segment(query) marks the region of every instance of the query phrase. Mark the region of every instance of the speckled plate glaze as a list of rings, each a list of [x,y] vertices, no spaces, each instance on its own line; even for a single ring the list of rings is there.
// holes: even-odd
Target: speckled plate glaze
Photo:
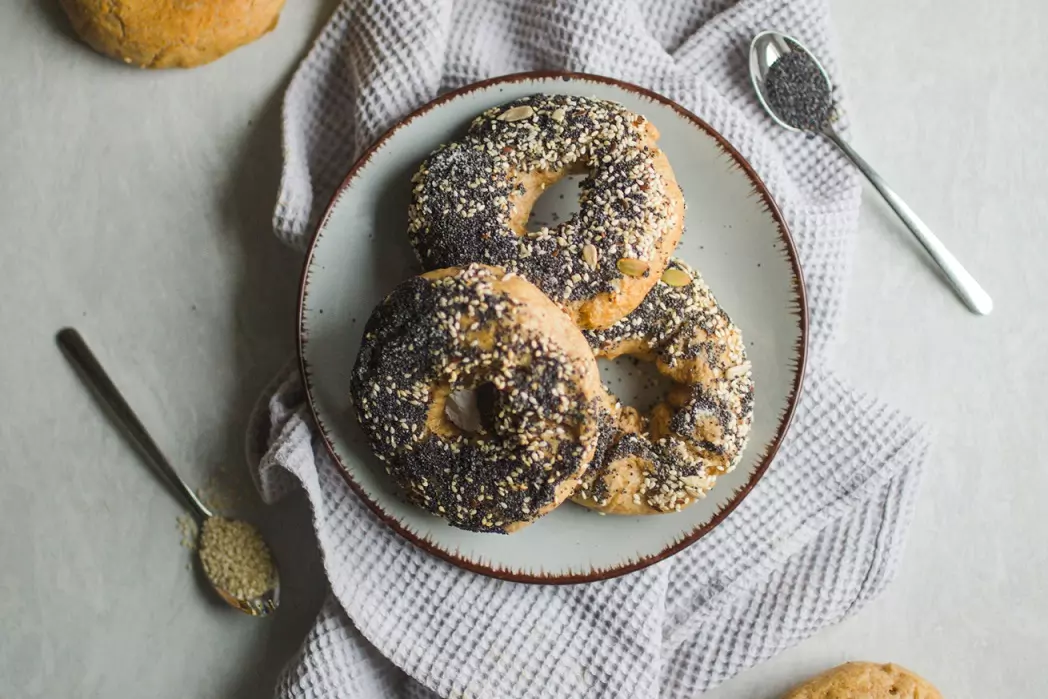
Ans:
[[[609,578],[646,567],[677,553],[713,529],[739,504],[767,469],[789,425],[800,389],[806,352],[807,310],[796,250],[774,201],[749,164],[705,122],[676,104],[642,88],[598,76],[532,73],[493,79],[452,92],[419,109],[388,132],[355,163],[329,206],[311,245],[303,273],[299,313],[299,355],[309,402],[326,444],[351,487],[390,526],[413,543],[446,560],[473,571],[515,581],[545,583],[579,583]],[[561,93],[612,99],[652,120],[661,133],[660,145],[668,155],[688,204],[685,233],[676,254],[701,272],[721,304],[743,331],[756,385],[755,417],[749,445],[737,469],[722,478],[707,498],[677,514],[643,517],[602,516],[569,503],[515,535],[481,534],[459,530],[405,502],[370,451],[349,404],[350,376],[365,324],[373,308],[399,282],[420,271],[406,234],[410,179],[420,161],[438,145],[461,135],[472,118],[490,107],[534,93]],[[648,366],[623,360],[601,366],[607,383],[623,401],[645,408],[659,389]],[[533,217],[542,222],[561,220],[576,208],[570,180],[554,187],[538,201]]]

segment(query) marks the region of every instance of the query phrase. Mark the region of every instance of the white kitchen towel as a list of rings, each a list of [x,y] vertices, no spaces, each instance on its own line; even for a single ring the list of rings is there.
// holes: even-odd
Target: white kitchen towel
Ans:
[[[261,493],[271,502],[296,486],[307,491],[331,593],[300,652],[287,667],[276,693],[282,697],[629,697],[692,697],[856,611],[888,583],[902,544],[928,442],[918,424],[840,381],[829,367],[830,344],[841,309],[860,201],[858,177],[827,143],[779,129],[759,110],[746,74],[748,42],[761,29],[775,28],[800,37],[838,78],[825,0],[364,0],[344,0],[291,81],[284,105],[284,168],[274,224],[280,238],[303,249],[324,206],[356,156],[402,116],[446,90],[496,75],[535,69],[560,69],[609,75],[646,86],[677,101],[707,120],[752,163],[779,203],[795,237],[805,274],[811,315],[808,371],[792,429],[771,469],[738,509],[708,536],[667,561],[616,580],[566,587],[515,584],[468,573],[424,553],[388,530],[347,487],[317,437],[294,366],[278,378],[259,403],[248,438],[249,456]]]

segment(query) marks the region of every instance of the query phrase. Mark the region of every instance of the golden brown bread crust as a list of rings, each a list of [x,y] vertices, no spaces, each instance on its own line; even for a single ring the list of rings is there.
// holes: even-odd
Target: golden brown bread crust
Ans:
[[[434,270],[403,282],[371,313],[353,371],[351,391],[357,416],[374,452],[412,501],[455,526],[474,531],[513,532],[548,512],[572,495],[597,452],[600,430],[609,407],[595,358],[585,338],[561,309],[524,278],[487,265]],[[468,410],[462,394],[473,391],[475,410]]]
[[[815,677],[788,693],[783,699],[942,699],[940,692],[923,678],[895,664],[881,664],[865,662],[850,662],[829,670]]]
[[[243,45],[253,41],[275,28],[285,0],[199,0],[192,2],[173,0],[59,0],[78,35],[96,51],[127,63],[147,68],[193,67],[210,62]]]

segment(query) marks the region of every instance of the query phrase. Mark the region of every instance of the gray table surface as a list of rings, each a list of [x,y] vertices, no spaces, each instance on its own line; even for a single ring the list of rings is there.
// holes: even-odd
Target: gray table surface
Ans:
[[[298,260],[269,234],[270,214],[280,166],[279,103],[285,80],[333,6],[332,0],[290,2],[277,33],[208,67],[190,72],[143,73],[100,58],[76,43],[51,0],[9,0],[0,6],[0,396],[0,697],[243,697],[268,695],[279,668],[294,653],[324,595],[318,555],[282,546],[281,531],[270,531],[285,568],[285,605],[279,616],[264,623],[226,611],[206,595],[180,543],[174,519],[183,511],[106,422],[57,353],[51,337],[63,325],[79,326],[175,463],[194,481],[244,491],[243,510],[260,513],[243,469],[243,430],[248,410],[266,381],[290,358]],[[1040,499],[1048,490],[1048,375],[1040,368],[1048,334],[1048,233],[1048,42],[1022,39],[1048,26],[1048,5],[1038,0],[1005,3],[911,0],[860,3],[833,0],[856,144],[928,221],[994,296],[998,309],[984,320],[968,315],[915,253],[913,244],[873,195],[867,195],[836,362],[855,382],[935,426],[937,437],[899,577],[886,593],[854,617],[731,681],[709,696],[771,698],[812,672],[848,659],[894,660],[933,678],[948,697],[1034,697],[1048,695],[1048,521]],[[305,524],[306,506],[294,498],[277,508]]]

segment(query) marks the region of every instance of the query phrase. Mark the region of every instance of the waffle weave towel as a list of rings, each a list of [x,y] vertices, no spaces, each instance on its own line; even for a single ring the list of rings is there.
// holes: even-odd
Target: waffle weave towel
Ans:
[[[287,667],[276,693],[282,697],[557,697],[690,698],[854,612],[885,586],[896,565],[927,444],[921,426],[843,383],[830,369],[829,352],[841,307],[860,201],[859,179],[828,144],[779,129],[759,110],[746,74],[748,42],[757,31],[772,27],[800,37],[837,77],[825,0],[344,0],[291,81],[284,104],[284,169],[275,218],[277,235],[303,249],[322,208],[356,156],[399,118],[438,94],[487,77],[533,69],[559,69],[604,74],[646,86],[688,107],[722,133],[752,163],[779,203],[795,237],[806,278],[811,315],[808,375],[790,434],[769,472],[733,515],[704,539],[668,561],[623,578],[589,585],[554,587],[507,583],[464,572],[417,549],[386,528],[345,485],[316,436],[296,370],[277,379],[258,405],[249,436],[249,455],[260,491],[271,502],[294,487],[306,488],[331,592],[301,651]]]

